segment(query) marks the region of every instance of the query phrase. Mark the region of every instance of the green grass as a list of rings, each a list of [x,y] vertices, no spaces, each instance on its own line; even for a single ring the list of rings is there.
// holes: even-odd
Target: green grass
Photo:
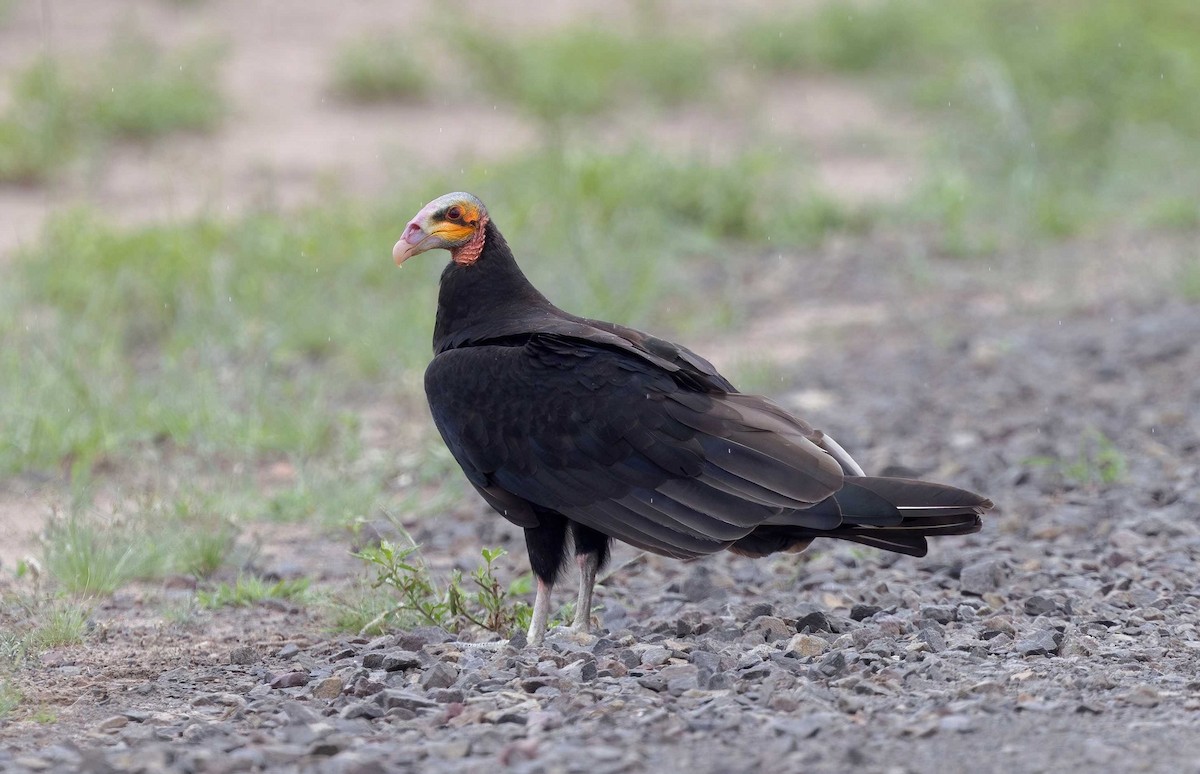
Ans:
[[[804,171],[761,156],[739,156],[719,164],[695,158],[671,158],[637,147],[607,155],[584,149],[539,153],[468,171],[461,179],[414,181],[414,192],[371,207],[342,201],[288,216],[258,211],[230,221],[206,220],[119,229],[85,212],[71,212],[51,221],[41,242],[16,254],[0,294],[0,451],[0,475],[66,471],[77,503],[46,532],[45,566],[57,589],[84,595],[105,595],[132,581],[182,573],[205,577],[230,564],[240,520],[261,519],[345,528],[395,511],[410,516],[442,513],[460,499],[465,488],[454,462],[421,421],[383,450],[363,445],[366,410],[423,416],[419,374],[428,358],[438,279],[446,257],[434,253],[396,270],[388,252],[404,223],[429,197],[461,187],[480,192],[537,284],[568,310],[662,330],[712,331],[740,313],[744,268],[723,259],[728,250],[766,259],[781,246],[816,242],[831,230],[857,227],[857,218],[795,184]],[[147,471],[107,516],[89,505],[93,490],[137,471]],[[263,490],[256,476],[282,461],[294,472]]]
[[[221,607],[248,607],[271,599],[289,600],[302,603],[306,600],[310,582],[307,578],[287,579],[270,582],[256,576],[239,576],[233,584],[221,583],[210,591],[198,591],[197,600],[202,607],[213,609]]]
[[[463,57],[488,98],[505,100],[538,119],[554,125],[568,118],[587,117],[635,99],[658,105],[675,105],[701,96],[709,85],[715,68],[710,48],[701,40],[658,31],[661,27],[648,26],[630,37],[601,26],[593,24],[571,27],[533,38],[510,38],[494,34],[492,30],[453,28],[454,49]]]
[[[397,34],[381,34],[344,43],[338,50],[333,65],[332,89],[335,94],[350,101],[365,102],[405,101],[420,98],[427,92],[429,85],[427,73],[409,51],[404,35]]]
[[[59,588],[67,592],[84,596],[107,595],[132,580],[151,579],[174,573],[185,573],[206,578],[228,561],[237,533],[230,521],[187,500],[171,503],[154,503],[137,508],[119,518],[104,519],[81,510],[51,520],[47,525],[44,538],[44,566]]]
[[[1192,261],[1179,269],[1177,280],[1173,285],[1178,295],[1186,301],[1200,303],[1200,251],[1196,251]]]
[[[216,70],[221,50],[213,46],[194,47],[175,52],[164,52],[139,32],[127,31],[115,37],[108,51],[91,61],[41,57],[15,75],[11,102],[0,118],[0,182],[36,183],[47,180],[84,149],[101,147],[116,138],[146,139],[177,131],[211,129],[223,116],[227,107],[218,90]]]
[[[664,156],[637,148],[609,155],[586,151],[536,154],[469,172],[464,179],[427,182],[403,202],[368,208],[336,203],[291,217],[259,212],[228,223],[208,220],[121,230],[79,211],[54,220],[40,244],[18,255],[0,301],[0,390],[16,398],[0,403],[0,474],[65,468],[85,480],[99,462],[119,463],[144,450],[165,447],[202,460],[259,460],[275,456],[353,464],[359,452],[357,407],[419,395],[418,371],[427,361],[441,255],[426,256],[397,273],[387,253],[404,223],[428,197],[464,186],[481,194],[536,281],[559,303],[574,311],[659,327],[701,325],[723,308],[737,308],[740,277],[714,257],[727,249],[754,249],[814,242],[830,231],[855,226],[856,218],[794,183],[802,171],[779,166],[769,157],[745,156],[721,164]],[[314,499],[340,515],[365,510],[378,489],[367,483],[357,492],[307,473],[294,497],[283,494],[272,507],[278,519],[301,518]]]
[[[1192,96],[1200,87],[1200,52],[1192,32],[1200,26],[1200,5],[1184,0],[1042,3],[1025,0],[885,0],[868,4],[829,3],[810,12],[748,23],[737,36],[744,61],[775,71],[833,71],[868,75],[930,110],[941,128],[931,151],[932,173],[914,212],[944,227],[949,248],[957,253],[984,250],[1025,238],[1058,238],[1117,222],[1138,227],[1195,228],[1200,215],[1200,166],[1183,161],[1200,155],[1200,105]]]
[[[20,705],[23,699],[22,695],[15,685],[8,679],[0,680],[0,721]]]
[[[40,611],[36,626],[26,635],[30,650],[34,652],[56,648],[82,644],[86,635],[91,611],[89,605],[60,600],[49,605],[47,609]]]
[[[106,136],[146,139],[178,131],[200,131],[214,128],[226,112],[226,106],[218,88],[217,66],[221,49],[213,45],[201,45],[170,53],[163,51],[148,38],[134,31],[125,31],[114,40],[106,57],[86,82],[87,128]]]
[[[1126,478],[1128,466],[1124,453],[1101,431],[1092,429],[1079,439],[1079,451],[1074,458],[1042,457],[1035,457],[1026,461],[1028,465],[1047,468],[1056,472],[1066,481],[1078,486],[1106,486],[1122,482]]]
[[[50,59],[42,58],[16,75],[13,82],[11,103],[0,117],[0,182],[32,183],[46,179],[72,156],[80,142],[80,118],[73,94],[59,65]]]
[[[864,72],[889,66],[910,66],[915,58],[940,53],[953,37],[954,17],[946,18],[947,5],[919,0],[883,0],[874,4],[829,2],[810,10],[792,10],[757,18],[752,17],[734,33],[736,58],[769,72]]]
[[[571,311],[660,329],[704,328],[706,320],[724,321],[737,312],[739,279],[717,256],[730,249],[760,252],[766,248],[812,244],[834,231],[860,228],[863,216],[846,210],[804,185],[805,170],[778,156],[745,154],[723,162],[671,157],[647,148],[637,146],[609,154],[569,147],[561,153],[543,152],[493,167],[474,189],[487,201],[503,202],[508,215],[500,222],[526,270],[556,303]],[[570,267],[564,282],[563,266]],[[702,282],[706,292],[696,292]]]

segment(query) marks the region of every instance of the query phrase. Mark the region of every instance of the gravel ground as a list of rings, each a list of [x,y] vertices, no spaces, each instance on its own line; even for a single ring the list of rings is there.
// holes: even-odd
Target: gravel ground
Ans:
[[[322,636],[280,645],[230,645],[206,666],[169,668],[113,691],[88,727],[37,749],[8,738],[0,756],[3,771],[299,771],[360,773],[424,769],[449,772],[745,771],[760,768],[776,771],[1200,771],[1200,517],[1197,463],[1200,437],[1200,309],[1169,305],[1152,308],[1106,308],[1065,319],[961,323],[932,347],[926,322],[881,338],[854,337],[822,354],[820,372],[789,374],[784,381],[805,387],[790,400],[828,406],[803,412],[863,454],[868,470],[893,465],[988,493],[1000,506],[979,535],[936,542],[928,558],[917,561],[843,544],[755,563],[726,555],[687,564],[620,550],[599,594],[598,637],[558,630],[541,650],[522,648],[517,640],[495,651],[459,644],[440,629],[421,629],[372,639]],[[431,551],[477,557],[481,524],[499,521],[479,509],[425,527],[419,537]],[[1085,451],[1101,432],[1116,448],[1112,482],[1086,481],[1103,467]]]

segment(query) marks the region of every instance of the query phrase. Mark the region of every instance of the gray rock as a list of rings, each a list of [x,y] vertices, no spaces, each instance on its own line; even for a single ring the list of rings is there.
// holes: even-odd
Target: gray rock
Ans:
[[[812,634],[798,634],[793,635],[784,649],[785,653],[790,653],[802,658],[816,657],[829,649],[829,643],[824,639]]]
[[[1042,596],[1035,595],[1028,598],[1025,602],[1023,607],[1026,614],[1033,616],[1045,615],[1058,611],[1059,605],[1052,600]]]
[[[813,665],[812,670],[815,676],[828,678],[837,676],[844,672],[847,667],[847,659],[845,655],[842,651],[835,651],[825,655],[817,663]]]
[[[1013,651],[1022,656],[1029,656],[1042,655],[1049,656],[1057,654],[1063,637],[1062,633],[1052,629],[1040,629],[1017,640],[1013,646]]]
[[[437,702],[424,696],[409,691],[394,689],[385,689],[374,696],[375,703],[387,710],[395,708],[401,708],[416,711],[437,706]]]
[[[996,591],[1003,582],[1005,573],[1004,566],[998,559],[987,559],[963,567],[960,576],[960,589],[962,593],[977,596]]]
[[[874,605],[862,604],[856,604],[851,609],[850,618],[855,621],[862,621],[872,617],[877,613],[881,612],[882,608]]]
[[[344,684],[341,678],[337,676],[330,676],[322,680],[313,688],[312,695],[316,698],[331,700],[340,696],[344,688]]]
[[[955,608],[948,606],[931,606],[923,606],[920,611],[922,618],[932,620],[942,624],[949,624],[957,619],[957,612]]]
[[[274,689],[280,689],[296,687],[305,685],[310,681],[310,675],[306,672],[294,671],[276,675],[269,683],[270,687]]]
[[[277,658],[285,659],[290,659],[296,656],[300,652],[300,648],[294,643],[289,642],[282,646],[276,654]]]
[[[125,727],[128,723],[129,719],[123,715],[114,715],[102,721],[95,726],[96,730],[105,733],[115,732]]]
[[[814,611],[798,619],[794,630],[799,633],[820,632],[830,632],[833,630],[829,619],[824,612]]]
[[[383,707],[378,703],[372,700],[367,700],[354,703],[346,706],[339,712],[339,716],[344,719],[364,718],[371,719],[382,717],[385,711]]]
[[[438,661],[424,671],[419,682],[420,686],[427,691],[431,689],[442,688],[448,688],[454,683],[458,676],[458,669],[446,662]]]
[[[440,627],[422,626],[396,635],[394,643],[400,650],[419,651],[426,645],[453,642],[456,638],[448,632]]]
[[[930,628],[923,628],[918,635],[918,639],[922,642],[926,644],[931,652],[938,653],[946,649],[946,642],[944,636],[938,629]]]

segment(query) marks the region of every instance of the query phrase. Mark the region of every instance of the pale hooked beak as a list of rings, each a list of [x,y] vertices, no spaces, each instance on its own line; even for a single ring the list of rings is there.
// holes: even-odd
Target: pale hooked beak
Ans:
[[[426,233],[414,219],[408,223],[401,239],[397,241],[393,249],[393,257],[397,266],[401,266],[405,261],[415,255],[437,246],[437,237]]]

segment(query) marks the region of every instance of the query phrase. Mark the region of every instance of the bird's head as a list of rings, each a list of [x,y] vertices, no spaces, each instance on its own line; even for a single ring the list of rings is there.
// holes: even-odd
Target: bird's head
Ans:
[[[408,223],[402,236],[393,249],[393,257],[398,266],[410,257],[433,249],[446,249],[450,251],[453,260],[460,265],[472,265],[483,250],[485,229],[488,219],[487,209],[478,198],[468,193],[457,192],[444,195],[430,202]]]

